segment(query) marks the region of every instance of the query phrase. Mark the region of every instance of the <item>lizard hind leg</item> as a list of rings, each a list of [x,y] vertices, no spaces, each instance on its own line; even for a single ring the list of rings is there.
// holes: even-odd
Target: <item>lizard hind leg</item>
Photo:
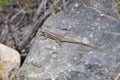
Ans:
[[[59,46],[62,46],[62,42],[61,42],[58,40],[56,40],[56,44],[57,42]]]

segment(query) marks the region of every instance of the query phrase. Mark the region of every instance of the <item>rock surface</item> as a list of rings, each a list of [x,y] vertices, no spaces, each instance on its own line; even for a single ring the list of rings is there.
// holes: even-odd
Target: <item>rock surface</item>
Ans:
[[[88,6],[80,8],[79,9],[78,3],[72,3],[68,8],[69,13],[60,12],[53,16],[49,17],[42,27],[43,28],[52,33],[65,38],[68,40],[71,39],[75,41],[80,42],[94,46],[95,48],[73,43],[66,42],[62,42],[60,46],[57,41],[49,37],[47,39],[43,40],[43,36],[44,37],[40,31],[38,31],[31,48],[30,52],[27,57],[20,71],[20,76],[21,80],[81,80],[108,80],[108,78],[111,74],[114,78],[120,71],[120,42],[120,21],[116,19],[116,18],[106,14],[101,13],[101,10],[99,10],[93,7]]]
[[[20,66],[20,57],[19,53],[15,50],[6,46],[2,44],[0,44],[0,80],[18,80],[18,70]]]

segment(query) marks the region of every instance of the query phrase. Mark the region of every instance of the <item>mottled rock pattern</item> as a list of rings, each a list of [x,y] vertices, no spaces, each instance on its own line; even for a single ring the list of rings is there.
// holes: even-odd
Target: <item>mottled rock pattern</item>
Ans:
[[[113,17],[105,14],[102,14],[97,10],[92,7],[88,6],[89,7],[83,7],[79,9],[77,5],[78,3],[70,4],[72,5],[68,7],[68,13],[60,12],[53,16],[49,17],[42,27],[50,31],[51,32],[60,36],[64,36],[66,38],[71,38],[75,40],[76,41],[85,43],[93,46],[97,48],[95,48],[87,47],[87,46],[70,43],[65,42],[60,45],[56,42],[58,41],[48,38],[44,40],[42,34],[39,30],[35,39],[34,40],[33,44],[25,62],[21,68],[20,73],[21,80],[55,80],[99,80],[103,79],[104,80],[108,80],[109,75],[113,75],[115,77],[120,71],[119,67],[120,63],[120,30],[119,25],[120,27],[120,21]]]
[[[114,12],[114,6],[115,6],[114,3],[116,3],[117,0],[83,0],[84,4],[85,4],[90,7],[90,6],[96,8],[97,10],[100,10],[103,13],[107,15],[110,15],[110,16],[115,17],[117,18],[116,14],[115,14],[115,12]],[[79,0],[78,0],[79,1]],[[81,1],[81,0],[80,1]]]

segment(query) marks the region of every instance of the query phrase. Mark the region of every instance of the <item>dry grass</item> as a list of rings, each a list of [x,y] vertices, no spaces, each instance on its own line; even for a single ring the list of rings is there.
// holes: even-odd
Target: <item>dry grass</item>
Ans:
[[[39,27],[40,28],[44,22],[52,13],[56,13],[64,9],[65,10],[67,5],[69,5],[71,1],[75,1],[73,0],[13,0],[13,3],[9,4],[6,5],[1,8],[3,9],[0,9],[0,17],[2,21],[0,21],[0,26],[4,26],[0,28],[2,35],[0,33],[0,39],[1,43],[3,43],[11,47],[15,48],[20,51],[26,48],[26,46],[28,46],[32,39],[35,35]],[[28,28],[29,33],[26,33],[20,29],[23,29],[25,27],[29,27],[31,28]],[[3,29],[5,28],[5,30],[1,30]],[[31,27],[32,25],[34,27]]]

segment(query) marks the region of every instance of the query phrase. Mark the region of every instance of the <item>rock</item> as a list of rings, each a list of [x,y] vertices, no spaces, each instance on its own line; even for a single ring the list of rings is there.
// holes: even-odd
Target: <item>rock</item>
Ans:
[[[20,76],[21,80],[73,80],[102,80],[108,80],[108,78],[111,74],[114,78],[120,71],[119,67],[120,63],[120,31],[119,27],[120,25],[120,21],[113,17],[109,15],[103,14],[101,14],[101,11],[89,6],[80,8],[80,9],[75,5],[79,3],[73,3],[67,8],[69,12],[69,13],[60,12],[54,15],[49,17],[42,27],[44,29],[45,29],[54,34],[67,39],[67,40],[71,39],[75,41],[84,43],[95,47],[95,48],[73,43],[65,42],[58,44],[58,41],[54,40],[53,38],[49,37],[47,39],[43,40],[43,36],[41,32],[39,30],[35,38],[29,53],[23,65],[20,70]]]
[[[115,3],[117,2],[114,2],[118,0],[90,0],[92,1],[88,0],[83,0],[84,4],[85,4],[90,7],[93,7],[105,14],[113,17],[117,18],[117,17],[114,11],[114,3]],[[117,1],[118,5],[119,3]]]
[[[2,44],[0,44],[0,80],[19,80],[17,79],[18,75],[18,71],[20,64],[20,57],[19,53],[15,50],[6,46]]]

